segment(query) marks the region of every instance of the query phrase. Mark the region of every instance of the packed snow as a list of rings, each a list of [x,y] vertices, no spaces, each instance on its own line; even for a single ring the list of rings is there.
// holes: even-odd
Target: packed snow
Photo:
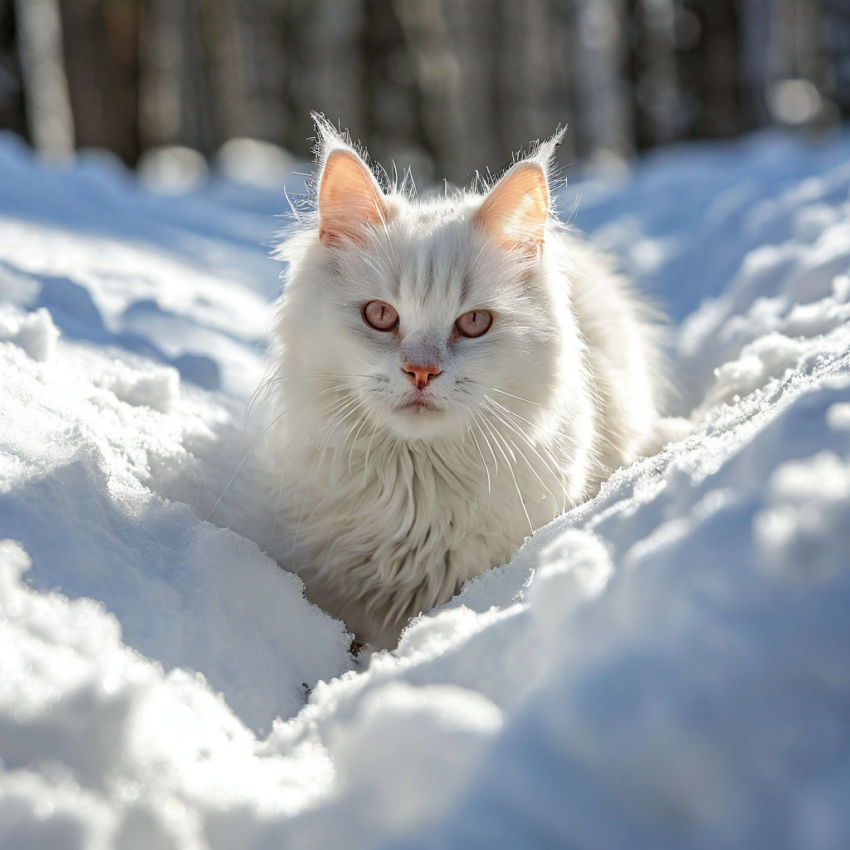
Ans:
[[[180,159],[163,151],[138,180],[102,154],[86,154],[66,170],[44,166],[10,136],[0,139],[0,519],[0,665],[0,845],[6,850],[438,847],[845,848],[850,840],[850,146],[845,134],[815,141],[763,134],[740,142],[686,146],[653,154],[625,178],[575,180],[559,192],[559,212],[619,256],[623,267],[669,311],[677,396],[664,449],[613,475],[598,497],[540,530],[505,565],[471,581],[453,601],[413,622],[396,651],[353,657],[345,627],[304,600],[300,581],[269,558],[280,482],[259,459],[261,414],[250,399],[263,370],[262,341],[281,268],[267,256],[306,171],[271,149],[240,139],[208,174],[181,181]]]

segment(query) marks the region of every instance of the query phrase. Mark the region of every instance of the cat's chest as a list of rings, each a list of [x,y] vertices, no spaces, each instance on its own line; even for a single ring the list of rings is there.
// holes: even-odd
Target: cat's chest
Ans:
[[[488,465],[457,452],[404,451],[385,458],[354,458],[343,470],[329,462],[319,467],[299,521],[303,555],[316,568],[337,570],[341,568],[370,569],[386,576],[451,569],[461,581],[507,559],[532,528],[557,514],[556,504],[546,504],[547,497],[536,478],[525,469]]]
[[[308,482],[296,494],[289,513],[296,537],[291,549],[294,568],[304,579],[308,598],[344,621],[351,631],[378,646],[392,646],[409,617],[449,600],[467,581],[487,569],[507,562],[531,530],[556,516],[561,510],[542,484],[546,473],[489,459],[489,464],[461,454],[409,451],[393,454],[358,456],[356,449],[347,456],[343,468],[336,459],[314,458],[311,479],[307,470],[299,479]]]

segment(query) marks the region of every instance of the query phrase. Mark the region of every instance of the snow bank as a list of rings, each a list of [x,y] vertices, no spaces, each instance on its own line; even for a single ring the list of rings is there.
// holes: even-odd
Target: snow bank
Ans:
[[[24,313],[4,304],[0,316],[0,341],[13,343],[22,349],[34,360],[45,361],[51,356],[55,349],[55,345],[59,337],[59,332],[53,322],[51,314],[43,307],[29,313]]]
[[[3,743],[0,806],[0,843],[7,850],[70,847],[199,847],[250,846],[265,822],[282,818],[328,781],[330,771],[320,758],[262,756],[253,735],[200,674],[177,668],[165,674],[161,665],[122,644],[119,620],[90,598],[72,600],[56,592],[37,592],[20,583],[30,563],[18,543],[0,543],[0,628],[4,646],[0,684],[0,739]]]
[[[185,504],[164,501],[149,489],[159,480],[178,475],[188,459],[186,445],[205,437],[226,414],[211,401],[187,391],[185,399],[176,398],[176,377],[143,361],[118,361],[95,350],[82,350],[60,342],[56,357],[45,363],[36,363],[15,345],[0,345],[0,382],[6,426],[0,437],[0,536],[19,540],[34,560],[33,583],[41,589],[59,589],[72,597],[94,597],[120,619],[127,643],[170,667],[185,667],[203,672],[250,726],[268,729],[275,716],[294,714],[303,702],[305,686],[341,673],[349,665],[345,629],[302,599],[300,580],[278,569],[252,542],[229,531],[198,522]]]
[[[561,209],[575,215],[671,308],[683,414],[694,432],[613,476],[596,499],[539,531],[502,567],[473,580],[452,602],[412,623],[396,652],[353,660],[343,627],[304,601],[299,582],[263,554],[275,524],[275,487],[250,449],[257,435],[243,404],[263,363],[257,346],[274,272],[262,249],[272,195],[256,186],[258,171],[244,168],[194,194],[163,199],[146,193],[110,164],[86,161],[67,173],[44,170],[8,141],[0,147],[0,184],[17,187],[0,201],[4,224],[0,247],[0,539],[0,592],[0,845],[11,848],[542,847],[554,846],[844,848],[850,834],[845,794],[850,782],[850,325],[850,141],[840,137],[816,148],[765,135],[738,144],[684,148],[657,155],[621,184],[580,184],[561,193]],[[36,188],[21,192],[20,173]]]

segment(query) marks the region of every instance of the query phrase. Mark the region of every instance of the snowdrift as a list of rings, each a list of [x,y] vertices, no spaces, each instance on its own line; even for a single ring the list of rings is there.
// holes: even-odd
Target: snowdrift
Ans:
[[[480,576],[447,605],[413,622],[397,651],[354,660],[344,627],[304,600],[300,582],[264,554],[274,529],[274,500],[251,449],[258,434],[248,400],[264,368],[260,343],[280,268],[266,257],[285,204],[282,184],[260,189],[217,179],[188,196],[154,195],[104,156],[85,156],[67,171],[43,167],[10,137],[0,141],[0,497],[0,687],[0,847],[7,848],[300,848],[413,847],[844,848],[850,840],[850,203],[850,137],[809,144],[766,134],[733,144],[684,147],[657,154],[620,182],[584,181],[561,191],[559,209],[606,247],[670,312],[679,397],[676,412],[691,423],[659,453],[615,474],[597,498],[534,534],[505,566]]]

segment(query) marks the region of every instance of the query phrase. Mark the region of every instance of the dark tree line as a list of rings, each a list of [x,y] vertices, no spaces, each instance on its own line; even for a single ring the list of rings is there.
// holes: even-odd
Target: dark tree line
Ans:
[[[845,0],[0,0],[0,124],[22,134],[46,154],[61,155],[73,146],[109,148],[131,166],[152,146],[180,144],[211,155],[228,139],[243,135],[274,142],[302,155],[308,152],[313,109],[350,128],[379,159],[413,162],[415,173],[465,180],[481,163],[501,164],[528,140],[550,134],[559,123],[570,125],[564,156],[566,161],[620,161],[645,148],[685,139],[729,137],[774,122],[810,128],[833,125],[850,113],[850,4]]]

